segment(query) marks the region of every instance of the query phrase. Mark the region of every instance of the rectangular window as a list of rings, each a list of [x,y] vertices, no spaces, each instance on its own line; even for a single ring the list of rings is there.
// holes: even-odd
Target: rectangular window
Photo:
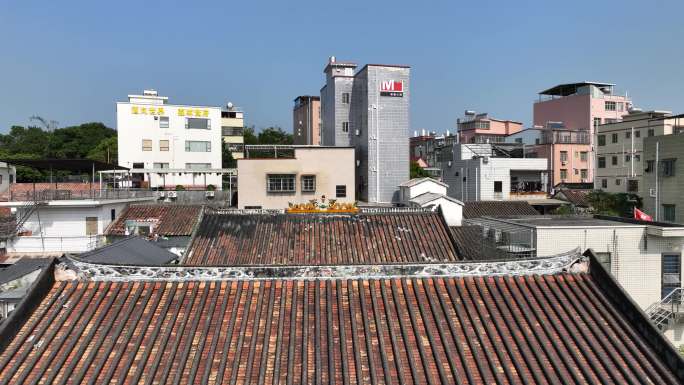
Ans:
[[[560,158],[561,162],[567,162],[568,158],[568,152],[566,151],[560,151]]]
[[[116,209],[111,209],[110,212],[110,217],[113,222],[116,218]]]
[[[3,175],[0,175],[0,184],[4,183],[3,182]]]
[[[603,179],[602,178],[601,183],[602,188],[607,188],[608,182],[608,180],[607,179]]]
[[[169,128],[169,117],[164,116],[160,116],[159,119],[159,127],[162,128]]]
[[[98,217],[87,217],[85,218],[86,230],[86,235],[90,236],[99,234],[98,233]]]
[[[580,160],[583,161],[587,161],[588,159],[588,152],[584,151],[580,152]]]
[[[675,175],[675,160],[677,159],[664,159],[661,164],[662,164],[662,176],[667,177],[671,177]]]
[[[595,254],[597,260],[607,272],[611,273],[611,253],[609,252],[596,252]]]
[[[640,132],[641,131],[638,130],[634,131],[635,138],[640,138]]]
[[[677,253],[663,253],[661,259],[662,259],[661,274],[662,274],[661,281],[661,298],[665,298],[670,293],[677,288],[681,287],[681,254]]]
[[[612,136],[612,143],[618,143],[618,135],[617,133],[613,133]]]
[[[595,117],[593,120],[593,124],[595,128],[599,125],[601,125],[601,118],[599,117]]]
[[[645,172],[649,173],[653,171],[654,170],[654,166],[655,162],[654,160],[647,160],[646,162],[646,166],[644,170]]]
[[[169,140],[161,140],[159,141],[160,151],[169,151]]]
[[[561,169],[560,172],[560,176],[561,180],[563,180],[567,179],[567,169]]]
[[[153,163],[153,168],[156,169],[169,169],[169,163]]]
[[[350,104],[350,93],[342,93],[342,103],[345,104]]]
[[[267,177],[267,192],[295,192],[295,174],[269,174]]]
[[[617,105],[617,110],[621,112],[624,110],[624,103],[620,102],[618,102]]]
[[[634,157],[634,161],[636,162],[640,162],[640,154],[635,154]]]
[[[655,132],[654,129],[648,129],[647,134],[648,138],[649,137],[655,136]]]
[[[143,139],[142,142],[142,151],[152,151],[152,140],[150,139]]]
[[[211,169],[211,163],[186,163],[185,166],[186,169],[195,170],[204,170]]]
[[[627,188],[628,192],[638,192],[638,180],[628,180],[628,183]]]
[[[606,166],[606,161],[605,157],[598,157],[597,161],[598,165],[598,168],[605,168]]]
[[[494,181],[494,192],[502,192],[502,181]]]
[[[346,196],[346,185],[336,185],[336,198],[345,198]]]
[[[619,120],[612,118],[606,118],[605,120],[605,124],[615,123]]]
[[[605,146],[606,144],[606,139],[605,135],[598,135],[597,140],[598,138],[598,146]]]
[[[304,192],[315,192],[316,188],[315,183],[315,175],[303,175],[301,178],[301,191]]]
[[[618,165],[618,157],[616,156],[612,156],[611,159],[611,164],[614,166]]]
[[[14,183],[14,176],[15,175],[11,174],[9,176],[9,181],[10,185],[12,183]]]
[[[580,175],[582,179],[587,179],[588,177],[588,170],[586,169],[581,169],[580,172],[581,175]]]
[[[625,154],[625,161],[626,163],[631,161],[631,157],[628,153],[626,156]]]
[[[349,122],[345,121],[343,122],[342,123],[342,131],[345,132],[349,132]]]
[[[631,133],[630,131],[626,131],[625,133],[625,137],[626,139],[630,139],[631,137]]]
[[[671,204],[664,204],[662,205],[663,211],[663,219],[668,222],[675,222],[676,220],[676,214],[675,210],[676,206]]]
[[[608,111],[616,111],[616,102],[612,101],[605,101],[605,110]]]
[[[188,152],[210,152],[211,150],[211,142],[207,141],[185,141],[185,151]]]
[[[211,122],[209,119],[201,118],[194,118],[186,117],[185,126],[186,129],[210,129],[211,127]]]
[[[619,178],[615,180],[615,184],[616,186],[620,186],[621,184],[621,178],[620,180]]]

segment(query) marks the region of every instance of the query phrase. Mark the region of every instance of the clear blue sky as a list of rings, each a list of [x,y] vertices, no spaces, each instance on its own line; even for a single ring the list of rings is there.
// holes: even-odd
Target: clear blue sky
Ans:
[[[466,108],[530,124],[536,92],[559,83],[588,80],[616,83],[618,90],[627,91],[638,106],[684,112],[684,22],[684,1],[499,1],[458,2],[342,1],[199,1],[178,3],[167,1],[57,1],[1,0],[0,5],[0,133],[13,124],[26,125],[31,114],[58,121],[63,126],[96,120],[115,127],[115,103],[144,88],[155,88],[173,103],[220,105],[229,100],[247,111],[247,124],[260,128],[276,124],[290,131],[292,102],[298,94],[318,94],[324,80],[322,71],[329,55],[359,63],[392,63],[412,65],[411,129],[450,130]]]

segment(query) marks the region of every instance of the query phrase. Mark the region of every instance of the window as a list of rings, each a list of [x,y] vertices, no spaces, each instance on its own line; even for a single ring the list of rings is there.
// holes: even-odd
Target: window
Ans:
[[[648,137],[655,136],[654,129],[648,129],[647,134]]]
[[[568,152],[566,151],[560,151],[560,158],[561,162],[567,162],[568,158]]]
[[[132,168],[135,169],[142,169],[146,166],[143,165],[145,164],[141,162],[139,163],[133,163],[133,164]]]
[[[640,154],[635,154],[634,157],[634,161],[636,162],[640,162]]]
[[[12,183],[14,183],[14,176],[15,175],[11,174],[9,176],[9,181],[10,185]]]
[[[185,166],[186,169],[195,170],[202,170],[211,169],[211,163],[186,163]]]
[[[572,169],[574,170],[574,175],[579,175],[579,170],[576,168]]]
[[[628,192],[638,192],[638,180],[628,180],[627,183],[628,183],[627,188]]]
[[[601,183],[602,188],[607,188],[608,182],[608,180],[607,179],[603,179],[602,178]]]
[[[620,180],[619,178],[615,180],[615,184],[616,186],[620,186],[621,184],[621,178]]]
[[[580,172],[581,179],[587,179],[588,177],[588,170],[586,169],[581,169]]]
[[[160,151],[169,151],[169,140],[161,140],[159,141]]]
[[[110,212],[110,217],[112,221],[114,221],[116,217],[116,209],[111,209]]]
[[[626,154],[625,157],[625,161],[626,163],[631,161],[631,156],[628,154]]]
[[[598,135],[598,146],[605,146],[606,144],[606,140],[605,135]]]
[[[3,175],[0,175],[0,184],[4,183],[3,182]]]
[[[618,102],[617,105],[617,110],[621,112],[622,111],[624,111],[624,103],[620,102]]]
[[[662,176],[667,177],[671,177],[675,175],[675,160],[677,159],[664,159],[662,162]]]
[[[614,166],[618,165],[618,157],[616,156],[612,156],[611,159],[611,164]]]
[[[605,120],[605,124],[615,123],[619,120],[612,118],[606,118]]]
[[[605,101],[605,110],[608,111],[616,111],[616,102],[612,101]]]
[[[606,271],[610,273],[611,271],[611,253],[609,252],[595,252],[596,258],[597,260],[600,264]]]
[[[342,123],[342,131],[345,132],[349,132],[349,122],[345,121],[343,122]]]
[[[675,210],[676,206],[671,204],[664,204],[662,205],[663,211],[663,219],[668,222],[675,222],[676,220],[676,214]]]
[[[346,196],[346,185],[336,185],[336,197],[339,198],[345,198]]]
[[[169,128],[169,117],[164,116],[160,116],[159,119],[159,127],[162,128]]]
[[[315,176],[313,175],[303,175],[301,178],[301,191],[304,192],[315,192]]]
[[[644,170],[644,171],[648,173],[653,171],[654,167],[655,160],[647,160],[646,162],[646,166]]]
[[[169,169],[169,163],[153,163],[153,168],[158,169]]]
[[[267,192],[295,192],[295,174],[269,174],[267,177]]]
[[[210,152],[211,150],[211,142],[207,141],[185,141],[185,151],[188,152]]]
[[[350,93],[342,93],[342,103],[345,104],[350,104]]]
[[[662,276],[661,279],[661,298],[665,298],[669,294],[675,289],[681,286],[681,255],[678,253],[664,253],[661,258],[662,262],[661,271]]]
[[[588,152],[584,151],[583,151],[581,152],[580,153],[580,160],[586,162],[588,159]]]
[[[605,168],[606,166],[606,161],[605,157],[598,157],[598,168]]]
[[[612,136],[612,143],[618,143],[618,135],[617,133],[613,133]]]
[[[515,143],[521,144],[523,143],[523,139],[521,138],[516,138],[515,141]]]
[[[201,118],[193,118],[187,117],[185,123],[185,128],[188,129],[210,129],[211,127],[210,121],[209,119]]]
[[[635,138],[640,138],[640,132],[641,131],[638,130],[634,131]]]
[[[142,151],[152,151],[152,140],[148,139],[143,139],[142,142]]]
[[[494,192],[502,192],[502,181],[494,181]]]
[[[601,124],[601,118],[599,117],[595,117],[593,120],[593,124],[595,128],[599,125]]]
[[[96,217],[86,217],[85,220],[86,227],[85,232],[86,230],[86,235],[90,236],[99,234],[98,233],[98,218]]]
[[[625,137],[626,139],[630,139],[631,137],[631,133],[630,131],[626,131],[625,133]]]
[[[560,172],[560,176],[561,180],[563,180],[567,179],[567,169],[561,169]]]

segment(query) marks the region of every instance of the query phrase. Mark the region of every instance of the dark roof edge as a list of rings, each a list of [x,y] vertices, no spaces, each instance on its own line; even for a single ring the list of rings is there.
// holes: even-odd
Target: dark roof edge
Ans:
[[[56,259],[52,258],[48,265],[45,266],[37,278],[31,285],[25,296],[14,309],[11,314],[0,326],[0,352],[4,351],[31,315],[35,309],[42,301],[53,285],[55,280],[54,275],[54,271]]]
[[[184,252],[182,256],[179,258],[178,263],[179,265],[183,265],[191,252],[193,244],[195,243],[196,235],[202,223],[204,216],[205,212],[210,208],[204,204],[201,209],[196,223],[191,234],[190,239]]]
[[[599,286],[603,293],[609,299],[611,303],[646,342],[649,348],[660,358],[682,383],[684,383],[684,360],[681,355],[675,348],[651,322],[645,313],[634,301],[627,293],[621,285],[605,269],[598,261],[592,249],[589,249],[583,254],[590,259],[590,274],[595,278],[594,282]]]
[[[451,242],[451,246],[458,259],[462,261],[467,260],[461,250],[458,246],[458,244],[455,239],[445,218],[442,210],[441,205],[438,205],[437,210],[438,215],[441,223],[446,231],[448,238]]]

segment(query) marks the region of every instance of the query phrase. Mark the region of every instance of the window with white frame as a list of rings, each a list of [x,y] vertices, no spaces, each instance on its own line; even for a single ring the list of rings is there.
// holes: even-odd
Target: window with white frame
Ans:
[[[616,102],[614,101],[605,101],[605,110],[608,111],[616,111]]]
[[[269,174],[267,177],[267,192],[295,192],[295,174]]]
[[[342,93],[342,103],[345,104],[350,104],[350,93]]]
[[[344,121],[343,123],[342,121],[342,131],[345,132],[349,132],[349,123],[348,121]]]
[[[315,185],[316,180],[315,175],[303,175],[301,178],[301,191],[304,192],[315,192],[316,188],[316,183]]]
[[[159,143],[160,151],[169,151],[169,140],[160,140]]]
[[[159,119],[159,127],[162,128],[169,128],[169,117],[165,116],[160,116]]]
[[[143,139],[142,142],[142,151],[152,151],[152,140],[150,139]]]
[[[186,129],[210,129],[211,127],[211,123],[210,119],[202,118],[194,118],[186,117],[185,126]]]
[[[662,277],[661,282],[661,298],[664,298],[674,290],[682,286],[681,277],[681,254],[677,253],[663,253],[661,259],[662,257],[661,273]]]
[[[211,150],[211,142],[207,141],[185,141],[185,151],[188,152],[210,152]]]

